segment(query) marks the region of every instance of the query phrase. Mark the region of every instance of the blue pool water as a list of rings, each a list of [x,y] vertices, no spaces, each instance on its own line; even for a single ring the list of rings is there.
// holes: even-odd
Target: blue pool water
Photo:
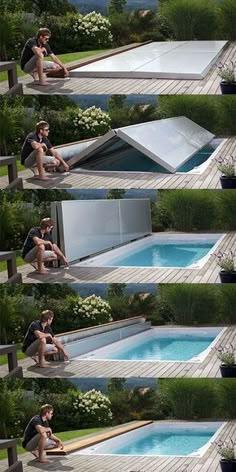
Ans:
[[[126,171],[131,172],[142,172],[165,173],[169,173],[166,169],[136,149],[121,142],[118,142],[109,150],[105,152],[100,151],[97,155],[94,155],[92,159],[78,165],[79,167],[91,170],[115,171],[124,172]],[[184,164],[177,169],[177,172],[187,172],[200,165],[208,159],[215,150],[211,145],[207,145],[195,154]]]
[[[124,440],[124,445],[111,447],[109,453],[111,454],[134,455],[168,455],[173,456],[180,455],[187,456],[205,445],[211,438],[214,435],[215,431],[209,431],[205,432],[201,431],[182,430],[174,432],[153,432],[149,434],[146,434],[142,437],[127,441]]]
[[[162,244],[154,243],[145,248],[137,250],[126,256],[117,258],[107,262],[105,266],[123,266],[146,267],[186,267],[196,262],[206,255],[213,247],[214,243],[188,243]]]
[[[112,353],[105,358],[116,360],[148,360],[152,361],[157,360],[186,361],[198,355],[203,351],[208,348],[215,338],[214,336],[203,337],[191,335],[182,335],[175,338],[165,337],[154,337],[141,342],[137,340],[132,342],[131,338],[129,347],[125,348],[124,347],[116,353]]]

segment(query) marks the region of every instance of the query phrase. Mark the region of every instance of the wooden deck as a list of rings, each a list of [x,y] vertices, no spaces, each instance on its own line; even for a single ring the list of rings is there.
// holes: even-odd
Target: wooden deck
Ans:
[[[115,283],[205,283],[220,283],[219,270],[215,260],[210,258],[201,269],[197,269],[185,268],[181,269],[177,268],[153,268],[131,267],[124,268],[114,267],[82,267],[71,264],[70,269],[61,268],[51,269],[47,275],[42,276],[33,271],[31,265],[25,265],[18,268],[18,272],[22,274],[23,283]],[[228,232],[218,246],[218,251],[236,250],[236,232]],[[0,272],[0,283],[4,283],[7,277],[6,272]]]
[[[217,452],[214,444],[212,444],[202,457],[183,457],[165,456],[161,457],[153,456],[111,456],[73,455],[61,457],[59,456],[52,457],[49,464],[39,464],[36,460],[32,460],[32,456],[29,452],[20,456],[24,466],[24,472],[34,472],[37,470],[77,472],[77,471],[86,472],[170,472],[221,472],[219,461],[220,457]],[[231,421],[226,423],[219,435],[219,439],[224,440],[231,438],[235,443],[236,437],[236,421]],[[0,462],[0,470],[5,470],[3,466],[7,467],[7,461],[5,460]],[[166,423],[163,420],[158,423]]]
[[[69,363],[65,362],[52,362],[48,363],[48,368],[42,369],[36,366],[30,358],[20,361],[19,364],[22,368],[24,377],[32,377],[69,378],[74,377],[83,378],[114,378],[123,377],[128,378],[132,377],[165,378],[178,378],[182,377],[191,378],[220,378],[220,361],[217,356],[215,349],[213,349],[201,363],[185,362],[160,362],[156,361],[150,362],[138,361],[134,361],[88,360],[83,359],[77,360],[72,359]],[[227,346],[231,343],[235,346],[236,338],[236,326],[232,326],[227,328],[218,342],[215,347],[223,346]],[[7,366],[0,366],[0,377],[4,377],[7,372]]]
[[[42,87],[32,84],[32,77],[19,78],[19,82],[23,84],[24,93],[32,95],[35,94],[140,94],[189,95],[193,94],[200,95],[204,95],[208,94],[215,95],[221,93],[219,84],[220,79],[214,66],[203,80],[184,80],[156,79],[125,79],[103,78],[71,78],[66,80],[62,79],[48,79],[52,85],[48,87]],[[230,44],[222,53],[217,62],[227,62],[231,61],[235,62],[236,58],[236,42]],[[0,87],[1,93],[6,93],[8,88],[7,82],[1,82]],[[77,63],[84,63],[84,61],[77,61]]]
[[[89,171],[81,171],[76,173],[72,170],[69,176],[58,173],[49,181],[44,182],[34,179],[30,170],[26,170],[19,173],[19,177],[23,178],[23,184],[25,189],[30,188],[36,189],[45,188],[70,189],[75,188],[114,189],[112,188],[127,189],[133,188],[152,189],[216,189],[221,187],[220,182],[220,173],[217,168],[217,164],[216,159],[223,156],[234,155],[236,158],[236,137],[231,137],[226,139],[221,148],[215,157],[211,162],[205,171],[201,174],[167,174],[145,173],[115,172]],[[0,177],[0,188],[5,188],[7,185],[7,176]]]

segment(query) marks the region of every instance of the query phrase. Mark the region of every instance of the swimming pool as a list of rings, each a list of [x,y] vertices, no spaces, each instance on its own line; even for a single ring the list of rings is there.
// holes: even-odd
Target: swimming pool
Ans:
[[[136,241],[126,244],[121,247],[108,251],[101,255],[93,257],[78,263],[77,265],[94,266],[121,267],[158,267],[199,268],[203,266],[210,256],[210,254],[214,252],[224,236],[221,234],[196,234],[182,233],[182,235],[171,233],[166,234],[162,233],[156,233]]]
[[[138,361],[144,361],[151,362],[160,361],[185,362],[189,361],[194,362],[202,362],[221,337],[226,328],[218,327],[200,328],[156,327],[145,329],[145,323],[141,324],[139,322],[139,327],[144,329],[144,332],[134,333],[135,325],[123,328],[124,334],[119,330],[114,330],[118,332],[100,334],[96,338],[92,337],[77,343],[77,355],[74,357],[78,360],[82,359],[101,360]],[[128,335],[124,332],[132,327],[134,334]],[[73,349],[74,355],[76,351],[76,347],[74,344]],[[94,349],[94,346],[99,345],[100,341],[100,347]],[[87,351],[83,350],[87,348]]]
[[[192,456],[201,457],[206,451],[226,424],[222,422],[171,422],[164,424],[164,422],[153,422],[152,424],[144,426],[137,430],[131,431],[118,436],[77,452],[74,454],[101,455],[119,455],[142,456]]]
[[[100,152],[90,160],[85,161],[84,163],[78,164],[79,168],[73,170],[77,172],[82,169],[90,170],[98,170],[108,172],[139,172],[168,173],[167,169],[152,160],[144,154],[126,143],[118,142],[113,148],[111,152]],[[177,169],[176,173],[187,173],[191,171],[198,171],[200,172],[202,164],[212,160],[210,157],[214,157],[216,150],[222,141],[216,139],[211,143],[204,147],[197,152],[185,163]]]

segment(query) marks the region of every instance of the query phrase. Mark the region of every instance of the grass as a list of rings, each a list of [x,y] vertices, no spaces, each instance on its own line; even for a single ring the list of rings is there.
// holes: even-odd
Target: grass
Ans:
[[[21,348],[21,344],[18,344],[17,347],[17,359],[19,360],[21,360],[27,357],[25,355],[22,351]],[[8,361],[7,356],[8,355],[4,355],[0,356],[0,365],[8,364],[7,363]]]
[[[89,434],[97,433],[97,432],[105,430],[105,428],[92,428],[90,429],[78,430],[61,432],[59,433],[55,433],[58,438],[63,442],[82,437]],[[21,441],[20,437],[17,441],[18,445],[17,446],[17,451],[18,455],[20,455],[26,453],[25,449],[21,446]],[[0,450],[0,460],[6,459],[7,457],[7,450]]]
[[[17,256],[16,260],[17,266],[18,267],[19,267],[25,264],[25,262],[22,258],[21,256]],[[3,261],[1,261],[0,264],[0,272],[2,272],[6,270],[7,270],[7,262]]]
[[[0,177],[2,177],[8,174],[8,170],[7,166],[2,166],[4,167],[0,167]],[[25,168],[21,163],[20,160],[17,160],[17,167],[19,173],[21,171],[26,169]]]
[[[63,54],[57,56],[62,62],[66,64],[70,62],[78,60],[98,54],[108,51],[110,51],[110,49],[103,49],[99,50],[95,50],[89,51],[78,52]],[[18,77],[26,76],[26,75],[21,69],[19,63],[19,59],[17,62],[17,73]],[[0,82],[8,80],[7,79],[7,72],[4,72],[0,73]]]

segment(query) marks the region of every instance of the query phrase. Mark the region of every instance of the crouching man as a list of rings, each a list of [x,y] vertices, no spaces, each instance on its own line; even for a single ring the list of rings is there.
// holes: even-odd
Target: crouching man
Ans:
[[[29,327],[23,341],[22,350],[26,356],[31,357],[38,365],[38,366],[43,368],[48,367],[45,363],[45,357],[58,353],[62,353],[64,360],[68,360],[69,357],[64,348],[64,347],[54,335],[51,326],[54,316],[53,312],[50,310],[45,310],[40,314],[40,319],[32,322]]]
[[[62,170],[68,172],[69,168],[68,164],[65,162],[56,149],[54,149],[51,143],[48,138],[49,131],[50,129],[49,124],[45,121],[41,121],[36,124],[35,132],[28,133],[23,144],[21,152],[21,164],[27,168],[31,169],[34,174],[35,178],[42,180],[48,180],[51,178],[45,175],[45,170],[51,171],[54,170],[60,166]],[[38,171],[38,176],[36,173],[36,168]]]
[[[44,453],[45,450],[50,449],[57,447],[63,449],[64,447],[62,442],[53,434],[51,429],[49,426],[49,422],[52,418],[53,414],[53,408],[50,404],[46,404],[41,407],[39,415],[35,415],[29,422],[24,432],[22,444],[23,448],[30,452],[36,457],[39,462],[44,463],[49,463],[49,461],[45,458]]]
[[[48,72],[52,70],[58,71],[61,70],[63,71],[65,77],[69,77],[69,72],[60,60],[53,52],[51,48],[48,44],[51,36],[50,30],[46,28],[40,28],[37,33],[35,37],[28,39],[24,46],[21,56],[21,68],[25,73],[29,73],[33,78],[36,83],[41,86],[46,86],[51,85],[44,79],[44,72]],[[53,61],[45,61],[45,56],[50,56]]]
[[[48,272],[44,266],[44,262],[49,262],[61,259],[66,266],[70,265],[68,261],[57,245],[53,242],[52,232],[54,225],[54,221],[50,218],[45,218],[40,221],[40,226],[31,228],[27,236],[23,246],[22,253],[22,257],[26,263],[30,263],[39,274],[48,274]]]

